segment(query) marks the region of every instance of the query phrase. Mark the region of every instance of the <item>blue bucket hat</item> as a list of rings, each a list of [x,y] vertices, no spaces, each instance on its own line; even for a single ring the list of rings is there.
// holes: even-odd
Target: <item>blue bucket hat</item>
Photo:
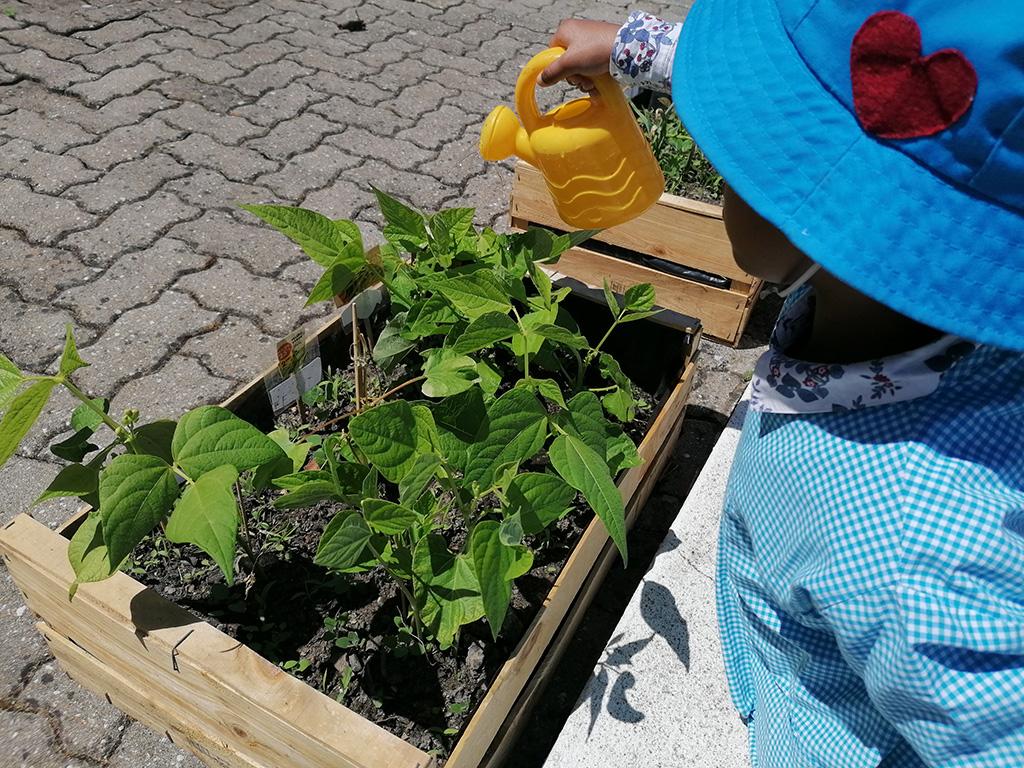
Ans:
[[[1024,0],[698,0],[684,23],[674,65],[672,97],[683,121],[732,188],[814,261],[863,293],[923,323],[977,341],[1024,351]]]

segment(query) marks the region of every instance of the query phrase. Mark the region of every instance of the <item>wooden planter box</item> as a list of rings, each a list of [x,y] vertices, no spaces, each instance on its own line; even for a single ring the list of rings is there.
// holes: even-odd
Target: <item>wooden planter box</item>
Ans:
[[[605,278],[619,294],[634,283],[654,284],[661,307],[699,318],[707,335],[733,345],[738,345],[763,282],[742,270],[733,257],[719,207],[677,196],[664,194],[658,202],[638,218],[619,226],[604,230],[593,239],[563,255],[556,266],[559,272],[599,288]],[[543,177],[537,169],[521,160],[516,166],[511,198],[511,227],[523,231],[532,225],[565,231],[573,229],[558,216]]]
[[[121,572],[105,582],[82,584],[73,602],[66,596],[74,575],[67,559],[68,540],[85,513],[81,511],[57,532],[22,514],[0,532],[0,551],[53,653],[71,677],[210,765],[237,768],[430,768],[437,760],[292,676],[240,643]],[[602,524],[596,518],[582,536],[522,640],[493,681],[446,763],[449,768],[498,767],[617,553]],[[608,347],[623,358],[625,370],[639,381],[659,383],[660,410],[638,450],[646,462],[621,474],[618,483],[631,525],[646,502],[679,434],[695,367],[693,359],[700,334],[645,321],[629,325],[634,332]],[[223,404],[261,428],[270,428],[273,418],[261,376]],[[351,330],[344,311],[317,331],[323,363],[338,366],[347,362]],[[571,296],[573,313],[608,311],[579,296]]]

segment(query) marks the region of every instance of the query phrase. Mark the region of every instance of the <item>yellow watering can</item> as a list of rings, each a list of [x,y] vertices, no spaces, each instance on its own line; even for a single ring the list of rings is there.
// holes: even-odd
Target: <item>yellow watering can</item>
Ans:
[[[539,74],[565,51],[561,48],[550,48],[532,57],[518,77],[515,93],[515,102],[519,117],[505,105],[496,107],[484,122],[480,139],[480,153],[486,161],[501,161],[515,154],[537,167],[543,175],[560,217],[570,225],[579,228],[606,228],[620,224],[639,215],[659,198],[664,189],[664,177],[633,115],[622,90],[609,74],[594,79],[597,94],[569,101],[541,115],[536,105],[535,90]]]

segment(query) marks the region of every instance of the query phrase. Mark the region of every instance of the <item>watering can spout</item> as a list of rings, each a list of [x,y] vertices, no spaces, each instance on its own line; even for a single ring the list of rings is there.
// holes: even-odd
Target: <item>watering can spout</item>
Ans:
[[[511,109],[503,105],[494,108],[485,121],[481,131],[479,148],[482,157],[488,161],[502,161],[514,155],[533,164],[536,162],[527,132]]]

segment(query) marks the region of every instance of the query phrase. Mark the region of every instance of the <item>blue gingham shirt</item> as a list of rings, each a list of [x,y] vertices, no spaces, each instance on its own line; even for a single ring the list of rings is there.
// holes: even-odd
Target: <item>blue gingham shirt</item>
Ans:
[[[724,505],[718,567],[718,608],[730,690],[749,727],[754,768],[874,768],[886,757],[886,767],[1001,768],[1024,765],[1024,354],[971,344],[940,376],[930,393],[893,402],[876,401],[861,409],[803,413],[748,411]]]

